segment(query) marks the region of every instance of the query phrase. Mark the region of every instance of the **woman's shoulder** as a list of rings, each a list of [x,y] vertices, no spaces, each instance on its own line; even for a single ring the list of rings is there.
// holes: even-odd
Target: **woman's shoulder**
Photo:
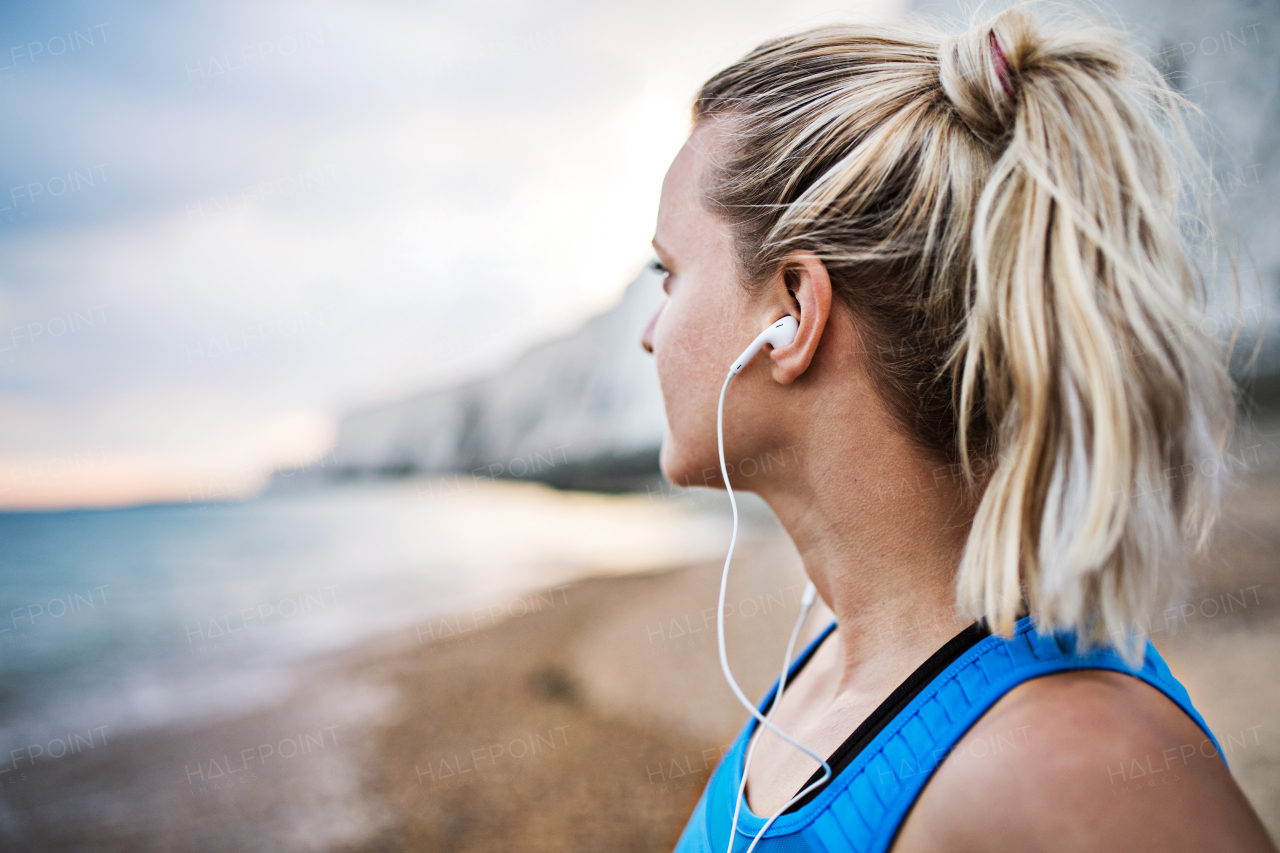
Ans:
[[[1177,705],[1148,683],[1121,672],[1079,669],[1025,681],[996,702],[945,758],[903,825],[894,851],[939,850],[1025,851],[1029,850],[1275,850],[1260,822],[1203,730]]]

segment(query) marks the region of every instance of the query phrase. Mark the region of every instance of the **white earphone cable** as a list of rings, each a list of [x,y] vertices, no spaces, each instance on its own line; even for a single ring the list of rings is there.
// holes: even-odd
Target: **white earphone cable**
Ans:
[[[804,593],[808,603],[802,607],[802,613],[793,630],[779,687],[768,716],[763,715],[746,696],[732,675],[728,662],[724,628],[724,616],[728,574],[739,526],[738,509],[727,471],[724,450],[723,427],[723,412],[725,396],[730,382],[736,373],[731,368],[720,393],[717,412],[717,433],[719,457],[723,481],[731,503],[733,519],[731,540],[722,573],[717,612],[717,629],[720,663],[727,681],[740,703],[765,727],[821,765],[823,769],[823,776],[800,791],[770,818],[756,835],[746,853],[750,853],[765,832],[785,810],[816,787],[825,783],[833,775],[828,762],[772,723],[770,718],[780,703],[796,638],[812,603],[810,584]],[[747,771],[758,737],[747,758],[735,806],[733,826],[730,833],[728,853],[732,853],[740,810],[744,797]]]
[[[801,628],[810,612],[816,596],[816,589],[810,581],[806,586],[802,601],[801,612],[793,628],[787,649],[777,691],[766,716],[771,720],[774,713],[780,704],[782,695],[785,689],[796,642]],[[756,730],[760,735],[752,740],[746,759],[736,801],[731,837],[735,837],[741,805],[744,800],[746,781],[755,751],[763,734],[760,730]],[[807,788],[789,802],[765,824],[756,837],[748,851],[754,848],[755,844],[780,813],[790,807],[791,804],[811,789]]]

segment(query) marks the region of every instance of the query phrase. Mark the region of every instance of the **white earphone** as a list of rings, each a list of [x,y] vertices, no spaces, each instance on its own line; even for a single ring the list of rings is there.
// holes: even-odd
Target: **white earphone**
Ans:
[[[791,344],[794,340],[798,330],[798,321],[790,315],[786,315],[768,327],[758,335],[735,361],[730,369],[730,374],[736,376],[767,342],[775,348]]]
[[[773,724],[770,719],[780,704],[797,638],[816,598],[816,589],[811,581],[807,584],[801,602],[801,612],[790,637],[777,690],[767,715],[763,715],[745,695],[731,673],[728,663],[724,630],[724,615],[729,567],[735,545],[739,522],[736,501],[729,480],[725,459],[723,433],[723,412],[725,396],[729,383],[767,343],[776,348],[793,343],[798,330],[798,321],[788,314],[772,324],[758,335],[731,366],[720,394],[717,413],[717,438],[722,477],[731,502],[733,517],[732,536],[722,575],[717,613],[718,646],[722,670],[736,697],[761,724],[820,764],[824,771],[823,776],[800,791],[769,818],[756,835],[746,852],[750,853],[767,830],[780,815],[795,802],[831,778],[832,772],[827,761]],[[740,811],[744,796],[747,775],[759,738],[753,741],[746,758],[735,804],[733,825],[730,833],[728,852],[732,853]]]

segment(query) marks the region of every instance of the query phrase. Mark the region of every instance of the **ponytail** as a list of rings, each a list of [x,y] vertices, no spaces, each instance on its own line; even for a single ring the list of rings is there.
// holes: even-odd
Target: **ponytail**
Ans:
[[[1132,661],[1141,655],[1140,633],[1131,631],[1136,614],[1150,613],[1163,582],[1177,577],[1185,562],[1184,537],[1202,545],[1221,484],[1201,471],[1217,471],[1232,406],[1230,387],[1215,341],[1182,332],[1196,320],[1197,279],[1184,251],[1177,225],[1177,167],[1152,116],[1159,110],[1128,80],[1151,70],[1108,30],[1083,29],[1042,37],[1027,11],[1016,8],[994,19],[987,39],[980,30],[942,43],[940,84],[967,124],[984,115],[992,126],[1003,116],[1008,140],[978,199],[973,228],[969,313],[953,357],[959,368],[960,447],[967,459],[965,424],[979,394],[998,437],[997,460],[977,512],[957,580],[960,608],[985,615],[1003,633],[1010,631],[1023,597],[1040,622],[1079,630],[1087,641],[1114,641]],[[1005,64],[1007,85],[991,82]],[[1161,91],[1148,72],[1148,91]]]

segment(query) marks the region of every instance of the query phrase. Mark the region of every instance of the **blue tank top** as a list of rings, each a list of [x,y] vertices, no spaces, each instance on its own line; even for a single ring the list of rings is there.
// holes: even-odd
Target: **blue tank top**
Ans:
[[[938,764],[972,726],[1002,696],[1024,681],[1057,672],[1090,669],[1111,670],[1131,674],[1160,690],[1196,722],[1222,756],[1220,745],[1149,640],[1141,668],[1132,670],[1111,648],[1096,648],[1078,655],[1071,633],[1040,634],[1026,617],[1018,621],[1013,637],[986,636],[943,669],[872,738],[855,758],[809,801],[778,818],[754,849],[760,853],[882,853],[890,847],[903,821]],[[676,847],[674,853],[726,853],[747,745],[757,722],[750,718],[712,775]],[[745,851],[768,818],[753,814],[743,802],[733,851]],[[792,675],[836,625],[832,623],[806,648],[792,668]],[[771,703],[777,682],[759,706],[762,714]]]

